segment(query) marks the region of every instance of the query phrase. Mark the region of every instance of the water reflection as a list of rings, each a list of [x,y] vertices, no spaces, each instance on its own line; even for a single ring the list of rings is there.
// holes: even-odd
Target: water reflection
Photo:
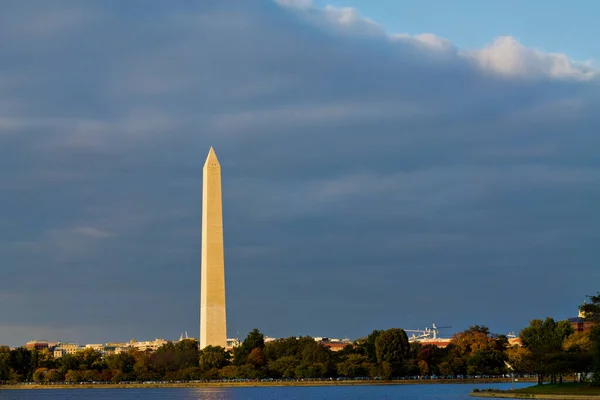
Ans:
[[[290,387],[204,388],[178,388],[168,389],[160,388],[138,389],[73,389],[65,390],[61,389],[51,390],[0,390],[0,400],[151,400],[165,399],[182,400],[333,400],[350,400],[392,399],[397,400],[473,400],[468,394],[476,387],[481,389],[485,388],[510,389],[510,383],[500,384],[478,384],[425,384],[403,385],[351,386]],[[516,383],[515,388],[530,386],[534,383]]]

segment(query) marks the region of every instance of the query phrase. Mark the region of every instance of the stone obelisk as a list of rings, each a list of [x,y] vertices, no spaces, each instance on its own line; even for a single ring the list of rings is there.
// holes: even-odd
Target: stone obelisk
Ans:
[[[200,334],[200,349],[209,346],[220,346],[225,348],[227,339],[226,332],[226,317],[223,232],[222,205],[221,170],[219,162],[213,148],[211,147],[203,169],[203,196],[202,219],[201,287],[201,311]]]

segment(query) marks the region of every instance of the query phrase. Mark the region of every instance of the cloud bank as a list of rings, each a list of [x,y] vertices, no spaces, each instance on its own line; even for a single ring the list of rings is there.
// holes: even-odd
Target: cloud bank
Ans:
[[[599,87],[596,71],[561,54],[549,54],[522,46],[515,38],[498,38],[485,48],[468,51],[430,33],[413,35],[390,33],[352,9],[318,8],[308,1],[147,1],[127,5],[111,0],[102,2],[63,2],[49,10],[45,2],[7,2],[0,22],[0,78],[0,251],[2,255],[0,298],[9,299],[0,328],[0,340],[16,346],[28,337],[96,342],[178,336],[181,331],[198,332],[199,316],[201,169],[210,145],[215,147],[223,168],[229,334],[236,337],[256,327],[270,335],[360,336],[378,327],[419,328],[434,321],[460,329],[478,322],[500,332],[517,330],[533,317],[569,317],[586,294],[598,291],[597,237],[600,170],[597,159]]]

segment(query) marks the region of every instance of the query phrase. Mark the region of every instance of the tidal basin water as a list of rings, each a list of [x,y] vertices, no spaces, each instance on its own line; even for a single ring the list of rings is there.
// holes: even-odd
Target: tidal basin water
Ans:
[[[478,384],[428,384],[406,385],[346,386],[299,387],[268,387],[246,388],[184,388],[148,389],[93,389],[19,390],[0,390],[0,400],[78,400],[82,399],[103,400],[142,400],[168,399],[179,400],[319,400],[334,400],[338,399],[349,400],[391,399],[398,400],[470,400],[469,394],[473,388],[488,388],[507,389],[511,388],[511,383],[493,384],[480,383]],[[533,385],[533,383],[515,383],[515,388],[519,388]]]

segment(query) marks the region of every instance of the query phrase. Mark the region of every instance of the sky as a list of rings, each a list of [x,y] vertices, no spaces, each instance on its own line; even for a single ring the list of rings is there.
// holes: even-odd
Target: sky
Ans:
[[[468,0],[441,1],[434,0],[316,0],[315,4],[321,7],[332,6],[339,8],[355,8],[361,15],[375,21],[389,31],[396,33],[404,32],[417,33],[429,32],[451,40],[456,45],[462,48],[476,49],[486,45],[496,37],[509,35],[518,39],[522,44],[548,52],[564,53],[579,61],[598,61],[600,57],[600,48],[591,38],[600,36],[600,27],[596,22],[595,16],[600,14],[600,3],[594,0],[580,0],[576,5],[563,1],[530,0],[526,1],[512,0],[488,0],[484,1]]]
[[[214,146],[222,167],[228,330],[229,337],[244,337],[253,327],[272,337],[299,335],[358,338],[376,329],[452,325],[445,335],[479,323],[498,333],[517,332],[535,318],[574,316],[585,296],[599,291],[598,236],[600,191],[598,54],[590,40],[599,28],[587,23],[593,12],[529,1],[530,8],[500,9],[500,2],[457,2],[454,11],[413,2],[320,0],[90,1],[3,1],[0,24],[0,342],[16,347],[33,338],[88,343],[179,337],[182,332],[198,337],[199,312],[202,167],[210,146]]]

